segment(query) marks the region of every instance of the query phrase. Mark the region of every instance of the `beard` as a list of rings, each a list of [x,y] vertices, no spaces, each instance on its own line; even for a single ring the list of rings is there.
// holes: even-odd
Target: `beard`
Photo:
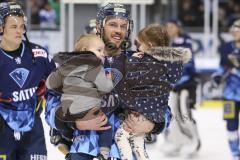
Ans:
[[[115,43],[105,36],[105,34],[103,34],[102,38],[105,44],[105,49],[107,53],[108,56],[114,56],[119,54],[118,52],[124,42],[124,40],[121,41],[121,43]]]
[[[118,50],[119,50],[121,45],[122,44],[118,45],[115,43],[106,38],[103,37],[103,40],[105,44],[105,49],[108,56],[114,56],[118,54]]]

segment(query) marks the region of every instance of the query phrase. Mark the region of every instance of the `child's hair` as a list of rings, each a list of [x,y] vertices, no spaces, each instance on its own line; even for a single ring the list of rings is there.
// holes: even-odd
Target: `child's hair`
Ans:
[[[148,26],[141,30],[140,31],[137,36],[139,41],[140,41],[149,47],[156,46],[169,46],[170,40],[169,35],[168,35],[166,27],[158,24],[152,24]],[[152,44],[152,46],[149,45]]]
[[[74,50],[77,51],[83,51],[87,49],[88,49],[91,44],[91,40],[92,41],[96,39],[102,40],[95,34],[83,34],[85,35],[81,35],[76,42],[74,46]]]

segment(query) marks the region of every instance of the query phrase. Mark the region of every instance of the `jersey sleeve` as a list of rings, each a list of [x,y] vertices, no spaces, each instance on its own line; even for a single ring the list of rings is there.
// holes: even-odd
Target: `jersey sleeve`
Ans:
[[[48,90],[46,94],[46,104],[45,115],[45,119],[48,125],[53,128],[56,128],[55,121],[55,115],[56,109],[60,106],[61,100],[60,102],[61,96],[61,95],[51,90]]]

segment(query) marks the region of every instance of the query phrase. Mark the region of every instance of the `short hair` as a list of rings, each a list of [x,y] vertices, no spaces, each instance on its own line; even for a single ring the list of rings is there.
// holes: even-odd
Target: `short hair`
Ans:
[[[166,27],[159,24],[151,24],[141,30],[140,31],[138,34],[138,39],[146,45],[150,47],[148,43],[151,43],[154,47],[159,46],[163,47],[164,46],[169,46],[170,42],[170,40]]]
[[[76,42],[74,46],[74,50],[77,51],[82,51],[85,47],[85,49],[89,48],[90,44],[91,46],[91,41],[95,39],[99,39],[101,42],[101,38],[100,38],[95,34],[83,34],[85,35],[81,35]]]

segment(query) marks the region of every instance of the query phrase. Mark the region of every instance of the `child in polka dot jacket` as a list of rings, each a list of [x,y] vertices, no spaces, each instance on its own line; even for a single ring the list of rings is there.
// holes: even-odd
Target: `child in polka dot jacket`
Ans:
[[[182,72],[183,64],[188,62],[191,58],[191,50],[184,48],[173,48],[169,47],[169,38],[165,27],[157,24],[153,24],[146,27],[139,32],[135,40],[135,44],[139,52],[135,53],[132,57],[127,59],[125,68],[123,73],[124,77],[117,88],[125,115],[130,113],[135,113],[134,115],[138,116],[138,112],[142,114],[148,119],[158,124],[163,129],[169,125],[171,114],[168,104],[169,94],[175,82],[176,82],[181,78]],[[115,134],[115,140],[120,151],[121,159],[126,160],[132,160],[132,150],[135,156],[139,160],[147,160],[149,159],[144,146],[144,141],[145,133],[137,135],[133,133],[129,133],[123,129],[123,125],[122,124]]]

